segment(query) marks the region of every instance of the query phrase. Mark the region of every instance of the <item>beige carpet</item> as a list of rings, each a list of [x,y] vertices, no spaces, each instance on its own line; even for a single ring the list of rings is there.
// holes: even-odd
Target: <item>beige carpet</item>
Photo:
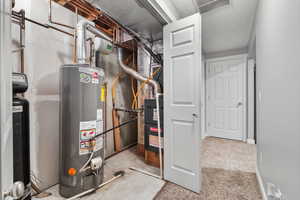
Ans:
[[[202,190],[200,194],[197,194],[172,183],[167,183],[157,195],[155,199],[158,200],[179,200],[183,199],[190,200],[194,199],[205,200],[262,200],[255,172],[256,160],[256,150],[255,145],[251,145],[236,141],[208,137],[203,142],[203,154],[202,173],[203,177],[202,182]]]
[[[234,171],[252,172],[255,173],[256,171],[256,145],[253,145],[238,141],[232,140],[223,139],[211,137],[208,137],[203,140],[203,150],[202,154],[203,158],[202,167],[205,168],[217,168]]]

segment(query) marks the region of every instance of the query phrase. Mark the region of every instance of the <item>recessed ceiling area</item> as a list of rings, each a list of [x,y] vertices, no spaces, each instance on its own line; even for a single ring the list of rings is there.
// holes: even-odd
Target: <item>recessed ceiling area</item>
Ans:
[[[205,55],[212,55],[221,54],[224,52],[241,52],[245,53],[247,50],[252,32],[258,0],[183,0],[163,0],[164,4],[169,6],[172,5],[172,13],[178,18],[183,18],[203,10],[202,17],[202,48]],[[146,1],[130,0],[115,1],[111,0],[88,0],[93,4],[107,11],[120,22],[148,38],[152,38],[154,40],[162,39],[162,23],[145,8],[143,6],[140,2]],[[149,2],[158,1],[156,0],[146,0]],[[211,5],[210,2],[214,2]]]
[[[222,7],[203,14],[203,18],[202,31],[203,35],[202,39],[204,52],[207,54],[215,53],[224,51],[244,49],[248,47],[250,38],[251,36],[256,12],[257,4],[257,0],[249,0],[245,1],[237,0],[232,0],[229,6]]]
[[[258,0],[230,0],[229,5],[222,6],[206,12],[202,13],[202,42],[204,54],[217,54],[226,51],[242,51],[246,49],[248,45],[251,35],[256,12],[257,4]],[[174,0],[172,1],[178,12],[181,17],[185,17],[198,12],[199,5],[207,3],[212,0]]]

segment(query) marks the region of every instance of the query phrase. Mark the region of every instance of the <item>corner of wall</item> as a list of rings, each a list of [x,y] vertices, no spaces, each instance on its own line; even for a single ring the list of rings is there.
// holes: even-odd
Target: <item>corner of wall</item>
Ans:
[[[256,175],[259,186],[259,187],[263,200],[268,200],[265,189],[263,182],[263,180],[260,174],[260,172],[258,166],[256,168]]]

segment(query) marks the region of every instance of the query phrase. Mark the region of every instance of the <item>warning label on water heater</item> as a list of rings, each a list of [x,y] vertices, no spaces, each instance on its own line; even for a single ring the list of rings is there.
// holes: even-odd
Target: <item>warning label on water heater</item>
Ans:
[[[79,155],[83,155],[91,153],[93,151],[95,152],[103,148],[103,138],[102,136],[98,137],[95,140],[94,138],[97,134],[98,131],[99,133],[99,121],[83,121],[85,122],[80,122],[79,142]]]
[[[80,76],[80,82],[85,83],[99,84],[99,73],[98,71],[91,68],[79,68]],[[101,76],[101,73],[100,74]]]

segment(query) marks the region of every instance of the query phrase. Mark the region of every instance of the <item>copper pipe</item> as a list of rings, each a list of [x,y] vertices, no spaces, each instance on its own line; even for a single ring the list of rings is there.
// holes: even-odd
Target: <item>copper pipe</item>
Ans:
[[[21,17],[20,23],[21,21],[20,30],[20,44],[21,52],[20,50],[21,64],[21,73],[24,73],[25,71],[25,58],[24,54],[25,48],[25,39],[24,41],[25,35],[25,10],[22,10],[20,11]]]
[[[24,59],[24,52],[25,46],[24,42],[25,26],[25,12],[24,10],[20,10],[19,12],[12,11],[12,22],[18,24],[20,28],[19,29],[19,44],[20,44],[18,49],[13,50],[12,53],[15,53],[20,52],[20,63],[21,61],[20,72],[23,73],[24,73],[24,64],[25,66]]]
[[[16,53],[23,50],[25,48],[23,47],[21,48],[17,48],[19,49],[12,50],[12,53]]]
[[[52,29],[60,32],[70,36],[74,37],[74,35],[61,29],[55,27],[48,24],[43,24],[39,22],[26,17],[24,17],[25,21],[27,21],[40,26],[48,29]],[[14,19],[18,19],[16,20],[20,19],[20,16],[18,12],[14,11],[12,11],[12,18]]]
[[[73,62],[76,63],[77,61],[77,31],[75,28],[74,33],[74,57]],[[75,7],[76,15],[76,23],[77,25],[79,21],[78,14],[78,9],[79,8]]]
[[[20,25],[20,22],[14,19],[12,19],[12,22],[18,25]]]
[[[68,35],[74,37],[74,35],[70,33],[55,27],[47,24],[43,24],[34,20],[27,18],[25,18],[25,20],[40,26],[48,29],[52,29]]]

